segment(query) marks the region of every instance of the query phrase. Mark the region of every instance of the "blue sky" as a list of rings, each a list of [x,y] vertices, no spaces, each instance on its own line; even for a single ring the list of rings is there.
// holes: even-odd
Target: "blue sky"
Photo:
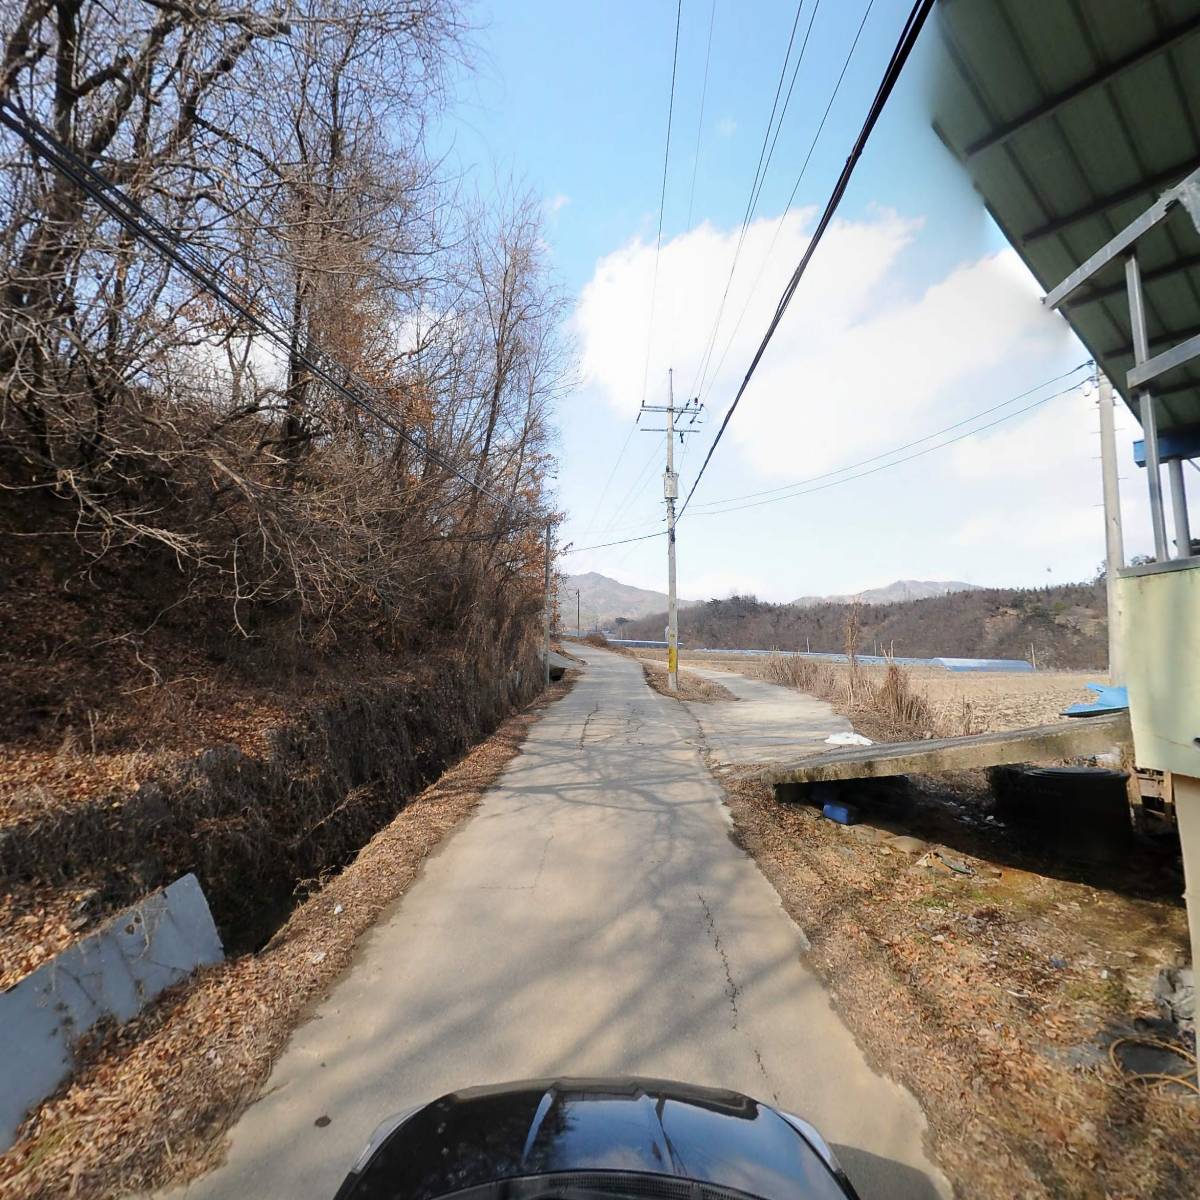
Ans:
[[[931,27],[875,131],[839,213],[679,528],[679,593],[694,599],[746,590],[777,601],[802,594],[852,591],[903,577],[964,579],[975,583],[1036,584],[1090,576],[1104,553],[1094,399],[1077,388],[989,430],[901,465],[831,486],[838,479],[891,461],[887,452],[1003,402],[1076,366],[1087,357],[1059,318],[1042,312],[1035,286],[989,221],[969,183],[929,128],[925,91]],[[672,365],[678,399],[696,382],[735,246],[797,8],[794,3],[716,1],[703,123],[698,120],[712,0],[684,0],[661,253],[652,290],[675,15],[674,2],[551,3],[547,0],[507,0],[474,8],[476,57],[438,134],[452,166],[483,188],[511,174],[543,198],[549,257],[574,305],[568,331],[580,349],[580,384],[559,404],[559,493],[567,518],[560,540],[581,548],[654,530],[661,521],[662,437],[631,429],[640,399],[661,404]],[[736,269],[702,396],[709,420],[681,460],[681,486],[687,489],[857,132],[909,5],[905,0],[875,0],[839,94],[790,210],[784,208],[865,9],[867,0],[823,0],[816,13],[795,88]],[[641,586],[665,589],[665,541],[657,539],[563,556],[563,571],[595,570]],[[820,475],[823,489],[778,502],[714,514],[712,502],[775,488]],[[1142,549],[1141,497],[1130,467],[1125,490],[1129,553]],[[1003,416],[1082,379],[1082,372],[995,413]],[[814,8],[805,0],[788,76]],[[1125,416],[1118,450],[1126,464],[1133,421]]]

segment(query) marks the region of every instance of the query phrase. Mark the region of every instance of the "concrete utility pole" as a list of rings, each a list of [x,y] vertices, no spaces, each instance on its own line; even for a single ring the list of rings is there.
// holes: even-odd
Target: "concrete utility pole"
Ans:
[[[577,639],[581,639],[581,624],[580,589],[576,588],[577,614]]]
[[[1118,571],[1125,565],[1117,463],[1116,459],[1113,391],[1110,381],[1102,371],[1098,373],[1098,399],[1106,543],[1106,592],[1108,624],[1109,683],[1118,684],[1125,680],[1120,641],[1120,615],[1118,611],[1116,581]]]
[[[544,690],[548,689],[550,681],[550,669],[549,656],[550,652],[551,602],[551,582],[552,538],[553,522],[547,522],[545,540],[545,555],[544,578],[545,595],[544,600],[543,677]]]
[[[673,394],[673,371],[669,370],[668,402],[666,444],[666,469],[664,477],[664,495],[667,507],[668,547],[668,669],[669,689],[673,692],[678,691],[678,624],[677,620],[675,507],[678,496],[678,477],[673,467],[674,419]]]
[[[682,443],[684,436],[699,430],[689,427],[695,424],[702,407],[697,399],[687,401],[682,408],[675,408],[673,398],[673,371],[668,371],[668,404],[664,406],[642,405],[642,412],[660,412],[666,414],[666,424],[664,428],[643,429],[650,432],[664,432],[666,436],[666,467],[663,478],[664,493],[667,509],[668,560],[668,617],[667,638],[669,691],[678,691],[678,633],[676,579],[676,502],[678,498],[678,476],[674,469],[673,456],[674,439],[677,435]],[[677,427],[675,421],[677,413],[681,417],[691,414],[687,427]]]

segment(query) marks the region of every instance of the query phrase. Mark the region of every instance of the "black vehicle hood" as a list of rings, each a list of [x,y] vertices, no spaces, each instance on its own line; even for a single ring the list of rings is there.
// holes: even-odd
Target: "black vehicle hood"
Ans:
[[[815,1200],[843,1200],[846,1194],[813,1148],[777,1111],[738,1093],[644,1078],[594,1079],[566,1078],[475,1088],[449,1094],[415,1112],[381,1145],[344,1195],[360,1200],[431,1200],[499,1180],[569,1172],[637,1172],[698,1181],[774,1200],[778,1197],[811,1197]]]

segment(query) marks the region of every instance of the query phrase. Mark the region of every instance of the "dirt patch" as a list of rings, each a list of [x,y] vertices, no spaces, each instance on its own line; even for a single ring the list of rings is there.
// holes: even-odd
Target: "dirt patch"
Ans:
[[[692,702],[736,701],[737,697],[721,684],[685,670],[678,671],[678,692],[670,691],[668,685],[668,673],[665,666],[652,662],[642,661],[641,665],[647,683],[654,691],[672,698]]]
[[[903,852],[873,833],[871,826],[840,827],[807,806],[778,804],[765,784],[729,779],[726,791],[740,839],[763,869],[812,944],[811,959],[870,1059],[911,1089],[928,1115],[934,1151],[961,1195],[975,1197],[1189,1196],[1200,1168],[1200,1102],[1125,1078],[1110,1064],[1101,1033],[1152,1014],[1148,988],[1159,967],[1187,953],[1186,917],[1180,904],[1157,895],[1134,895],[992,863],[955,852],[945,855],[974,873],[961,876],[935,855]]]
[[[28,1119],[18,1144],[0,1159],[0,1189],[6,1197],[114,1197],[192,1178],[214,1165],[223,1153],[221,1136],[256,1095],[293,1028],[350,964],[357,940],[409,888],[426,856],[475,806],[516,753],[543,706],[564,694],[573,682],[574,672],[523,712],[504,721],[496,732],[412,801],[361,851],[351,864],[307,899],[261,952],[226,961],[166,994],[139,1019],[96,1039],[77,1078]]]

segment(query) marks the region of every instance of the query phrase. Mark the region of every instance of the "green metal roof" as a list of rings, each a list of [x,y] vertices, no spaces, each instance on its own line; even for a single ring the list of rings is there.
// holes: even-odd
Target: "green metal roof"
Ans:
[[[1200,164],[1200,0],[941,0],[934,122],[940,137],[965,166],[996,222],[1047,292]],[[1145,288],[1151,356],[1200,333],[1200,237],[1185,211],[1178,209],[1136,245]],[[1118,260],[1063,304],[1064,315],[1128,403],[1126,373],[1133,364],[1132,335],[1122,267]],[[1165,374],[1153,387],[1160,430],[1200,422],[1200,361]]]

